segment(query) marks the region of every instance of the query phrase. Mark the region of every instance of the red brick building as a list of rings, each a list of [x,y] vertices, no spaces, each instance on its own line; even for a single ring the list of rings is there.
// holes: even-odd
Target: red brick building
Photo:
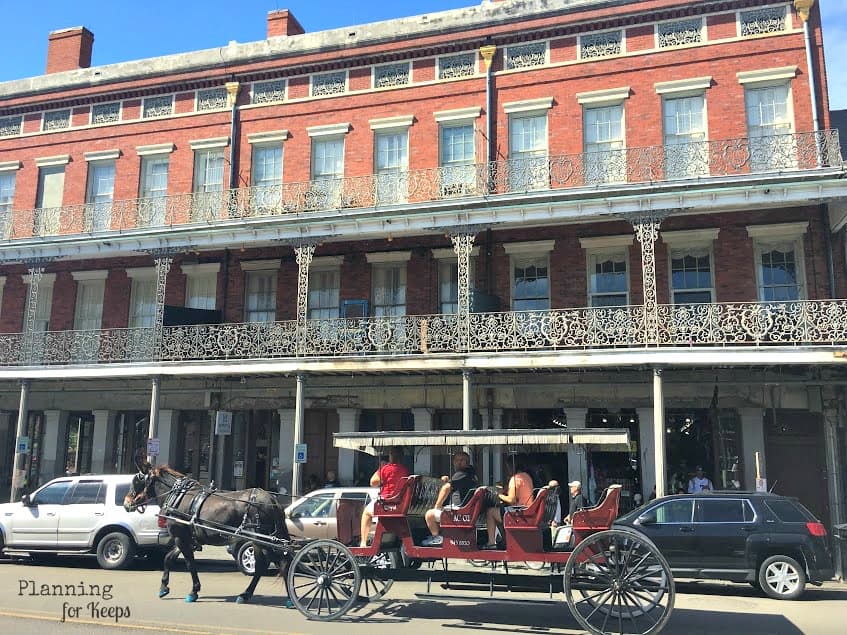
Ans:
[[[50,34],[46,75],[0,84],[0,409],[1,476],[11,481],[15,435],[29,439],[17,475],[30,487],[65,471],[127,471],[149,434],[159,440],[158,459],[223,486],[291,486],[294,443],[307,443],[309,457],[300,477],[336,469],[347,483],[372,467],[365,458],[331,448],[332,431],[472,427],[621,427],[630,431],[629,453],[577,446],[567,456],[537,455],[534,460],[547,477],[581,478],[592,494],[610,481],[624,482],[625,500],[653,489],[659,464],[658,493],[685,483],[695,464],[702,464],[717,486],[753,488],[758,473],[783,493],[798,495],[825,520],[844,519],[843,462],[845,303],[845,177],[837,134],[830,129],[819,12],[812,2],[665,0],[563,3],[505,0],[462,9],[315,33],[306,32],[288,10],[269,13],[267,40],[91,68],[93,35],[83,27]],[[488,451],[475,458],[486,481],[502,476],[500,454]],[[423,450],[414,456],[416,471],[441,471],[445,458]]]

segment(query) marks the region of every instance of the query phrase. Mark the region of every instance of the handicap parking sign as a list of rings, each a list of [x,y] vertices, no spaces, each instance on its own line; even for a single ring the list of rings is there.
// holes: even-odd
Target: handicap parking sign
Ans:
[[[307,444],[295,444],[295,463],[301,464],[307,462]]]
[[[18,437],[17,444],[17,448],[16,452],[19,454],[27,454],[30,450],[30,438],[26,436]]]

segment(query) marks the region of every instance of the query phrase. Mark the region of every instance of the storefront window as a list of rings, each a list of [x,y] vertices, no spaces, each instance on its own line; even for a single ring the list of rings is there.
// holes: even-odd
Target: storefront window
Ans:
[[[635,507],[634,496],[637,492],[646,495],[642,490],[642,477],[640,460],[638,415],[634,409],[622,409],[616,412],[610,412],[599,409],[589,411],[587,424],[589,428],[594,427],[628,429],[630,437],[630,452],[614,452],[594,450],[589,453],[588,464],[587,485],[583,483],[583,491],[592,503],[598,503],[606,488],[613,484],[618,484],[622,486],[620,505],[620,513],[624,513]]]

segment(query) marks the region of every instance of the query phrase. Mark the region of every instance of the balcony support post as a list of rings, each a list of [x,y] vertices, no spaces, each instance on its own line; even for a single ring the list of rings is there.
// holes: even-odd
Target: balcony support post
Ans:
[[[298,279],[296,312],[297,316],[297,348],[298,355],[305,355],[307,350],[307,332],[309,277],[310,268],[316,247],[316,243],[304,243],[294,248],[296,261],[298,266]]]
[[[26,484],[26,474],[25,470],[26,454],[32,451],[31,440],[29,447],[26,452],[22,452],[20,445],[21,440],[25,435],[28,419],[28,409],[30,385],[30,379],[22,379],[21,384],[20,397],[17,422],[15,444],[15,450],[12,475],[12,484],[10,496],[10,502],[16,502]]]
[[[300,496],[302,488],[302,477],[303,463],[297,462],[297,449],[298,445],[303,443],[305,414],[304,408],[305,376],[302,374],[297,374],[296,379],[295,414],[294,429],[294,440],[292,468],[292,501]]]
[[[153,330],[153,338],[151,354],[152,358],[158,360],[162,359],[163,319],[167,281],[167,277],[173,262],[174,251],[169,249],[162,249],[160,250],[153,250],[148,253],[154,258],[156,275],[156,287],[155,314]]]
[[[457,319],[459,342],[458,347],[460,351],[470,351],[470,314],[471,306],[470,271],[470,261],[475,235],[467,232],[451,234],[451,240],[458,260],[457,301],[458,306]]]
[[[463,396],[462,407],[462,416],[463,430],[469,432],[472,428],[473,413],[472,398],[472,374],[470,370],[462,370],[462,377]],[[470,453],[471,449],[465,446],[464,451]]]
[[[654,443],[655,487],[656,498],[660,498],[666,495],[666,488],[667,474],[665,455],[665,427],[662,370],[658,368],[653,368],[653,421]]]
[[[658,238],[660,224],[668,212],[651,212],[647,214],[635,216],[630,219],[641,248],[644,304],[644,331],[645,345],[652,345],[657,346],[659,342],[659,323],[656,281],[655,244]]]
[[[148,439],[157,439],[159,432],[160,401],[161,381],[160,377],[153,377],[151,387],[151,401],[148,434]],[[154,464],[159,453],[155,454],[147,454],[147,460],[149,463]]]
[[[52,261],[52,258],[39,258],[27,261],[29,276],[29,284],[27,308],[25,316],[24,329],[24,349],[22,357],[25,362],[33,363],[35,354],[35,324],[38,313],[38,305],[39,285],[44,275],[46,264]]]

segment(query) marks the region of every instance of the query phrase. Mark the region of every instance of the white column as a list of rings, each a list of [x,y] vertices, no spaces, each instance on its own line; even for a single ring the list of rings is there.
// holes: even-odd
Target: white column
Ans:
[[[355,455],[353,450],[343,449],[339,449],[338,454],[338,477],[342,484],[354,484],[356,475],[354,470],[355,464]],[[339,432],[355,432],[357,429],[357,425],[360,409],[350,408],[338,408],[337,411],[339,422]]]
[[[477,474],[480,484],[490,484],[493,482],[491,478],[492,474],[493,456],[494,448],[490,447],[483,450],[481,471]],[[480,413],[482,429],[487,430],[492,429],[492,424],[488,409],[482,408]]]
[[[584,446],[569,446],[567,450],[568,470],[568,481],[579,480],[582,484],[583,492],[588,492],[588,476],[587,454]],[[569,429],[578,428],[585,428],[588,408],[564,408],[567,424]],[[560,483],[560,487],[565,487],[565,483]]]
[[[433,414],[433,410],[429,408],[411,408],[414,419],[414,430],[423,432],[432,430]],[[430,447],[424,447],[419,450],[414,459],[414,474],[430,475],[432,470],[431,455],[431,451]]]
[[[106,464],[107,440],[109,429],[113,424],[114,418],[114,412],[106,410],[94,410],[92,413],[94,417],[94,425],[92,441],[91,472],[99,474],[106,472]]]
[[[744,472],[745,483],[743,485],[744,489],[755,490],[756,482],[756,464],[755,460],[756,452],[759,452],[761,476],[766,479],[766,465],[763,416],[763,408],[742,408],[738,410],[741,423]]]
[[[12,484],[10,494],[10,502],[16,502],[21,494],[25,483],[25,467],[26,455],[18,452],[17,440],[24,436],[27,428],[28,418],[28,407],[30,387],[30,379],[23,379],[21,385],[19,407],[17,419],[15,443],[15,452],[12,467]],[[32,445],[30,441],[30,447],[29,452],[32,453]]]
[[[639,428],[639,458],[641,469],[642,486],[644,502],[646,502],[656,482],[655,475],[656,475],[654,459],[654,408],[637,408],[637,412]]]
[[[502,451],[499,447],[495,449],[492,447],[493,474],[495,482],[502,482],[503,480],[502,466],[503,462],[502,457]],[[503,410],[500,408],[494,408],[492,412],[492,419],[491,424],[493,429],[497,430],[502,429],[503,417]]]
[[[161,382],[159,377],[153,377],[151,387],[151,402],[149,420],[148,439],[158,438],[159,433],[160,413],[160,396]],[[147,460],[152,463],[157,463],[161,454],[161,444],[159,455],[148,455]]]
[[[844,483],[841,477],[842,473],[842,458],[839,454],[839,444],[837,427],[840,413],[834,408],[824,408],[823,413],[823,419],[826,459],[828,478],[828,488],[831,525],[838,525],[845,522],[845,515]],[[836,579],[844,582],[845,574],[843,566],[843,551],[845,547],[845,542],[837,539],[832,541],[834,566]]]
[[[302,491],[303,485],[302,473],[303,465],[294,461],[294,457],[297,445],[304,443],[305,435],[304,427],[305,421],[305,405],[304,401],[305,385],[305,376],[299,373],[296,377],[295,410],[294,445],[291,449],[292,457],[292,496],[300,496]]]
[[[277,409],[280,421],[279,436],[279,446],[277,454],[279,458],[280,486],[280,492],[284,488],[287,493],[291,493],[293,465],[293,461],[294,455],[292,449],[294,445],[295,413],[294,409]]]
[[[463,430],[468,431],[472,429],[473,408],[472,407],[472,376],[470,371],[466,370],[462,372],[463,400]]]
[[[160,452],[157,459],[158,464],[171,463],[175,458],[173,451],[175,444],[175,436],[177,432],[177,419],[176,415],[177,411],[168,409],[159,409],[158,433],[160,441]]]
[[[656,497],[660,498],[666,495],[666,471],[664,403],[662,373],[661,369],[653,369],[653,388],[654,458],[656,481]]]
[[[68,412],[59,410],[44,410],[44,428],[39,469],[39,475],[40,483],[43,484],[59,475],[64,475],[66,467],[63,463],[65,456],[66,429]]]

